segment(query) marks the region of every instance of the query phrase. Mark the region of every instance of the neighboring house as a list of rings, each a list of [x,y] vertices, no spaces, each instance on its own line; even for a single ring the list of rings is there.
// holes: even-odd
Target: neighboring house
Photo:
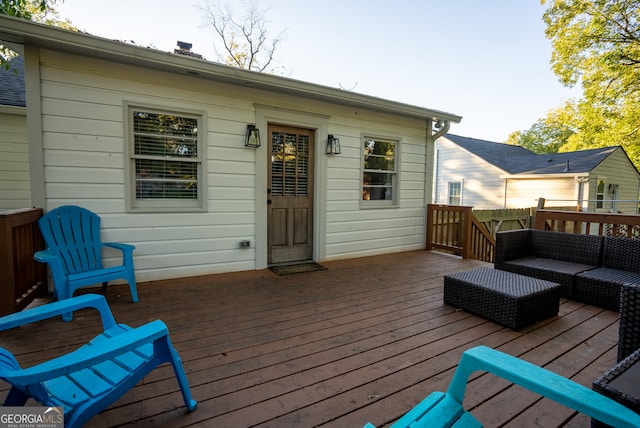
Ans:
[[[434,202],[442,204],[467,205],[479,209],[512,208],[524,208],[537,206],[539,197],[551,201],[546,205],[567,206],[579,204],[585,210],[593,212],[625,212],[636,213],[637,203],[622,204],[618,201],[637,201],[640,190],[640,175],[621,146],[610,147],[563,153],[537,154],[518,146],[510,145],[447,134],[436,141],[435,180]]]
[[[25,96],[24,63],[23,58],[19,56],[10,60],[10,70],[0,67],[0,211],[15,208],[31,207],[31,199],[29,181],[29,154],[27,142],[26,109]]]
[[[425,205],[432,200],[434,140],[461,118],[452,114],[273,75],[234,68],[185,55],[158,51],[0,15],[0,38],[24,55],[28,138],[17,142],[21,149],[28,145],[30,198],[20,204],[50,209],[67,204],[81,205],[101,215],[104,240],[134,243],[137,278],[142,281],[264,268],[272,264],[309,260],[322,261],[420,249],[425,247]],[[244,147],[252,124],[256,126],[262,145],[256,148]],[[25,168],[4,176],[2,186],[24,174]]]

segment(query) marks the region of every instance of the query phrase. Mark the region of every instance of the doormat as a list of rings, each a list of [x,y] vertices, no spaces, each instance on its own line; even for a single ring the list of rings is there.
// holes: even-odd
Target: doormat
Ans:
[[[273,266],[268,269],[279,275],[285,275],[301,273],[317,271],[323,270],[327,270],[327,268],[314,262],[308,263],[301,263],[289,265],[285,265]]]

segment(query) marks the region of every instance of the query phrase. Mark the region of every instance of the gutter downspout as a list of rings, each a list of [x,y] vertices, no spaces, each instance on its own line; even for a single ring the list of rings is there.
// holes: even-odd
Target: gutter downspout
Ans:
[[[447,133],[450,127],[450,121],[445,119],[431,118],[426,118],[426,146],[425,155],[424,200],[425,204],[424,211],[424,218],[423,222],[425,230],[424,229],[422,245],[425,249],[427,236],[426,235],[427,215],[426,204],[433,203],[433,198],[434,186],[437,184],[436,181],[434,160],[435,158],[435,141],[442,136]]]
[[[436,180],[434,160],[435,160],[435,141],[449,131],[450,127],[450,120],[431,118],[427,118],[425,162],[425,191],[424,200],[426,204],[433,203],[433,196],[434,188],[437,184]],[[429,170],[431,170],[431,177],[429,177]]]
[[[450,121],[448,120],[437,119],[435,124],[432,124],[432,129],[437,131],[436,132],[433,136],[433,141],[437,140],[439,138],[444,135],[449,131],[450,127]]]

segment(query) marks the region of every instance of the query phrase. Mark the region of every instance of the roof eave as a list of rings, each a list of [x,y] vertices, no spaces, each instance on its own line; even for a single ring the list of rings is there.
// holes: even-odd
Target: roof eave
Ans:
[[[535,174],[530,173],[528,174],[509,174],[501,175],[500,178],[507,179],[530,179],[553,178],[576,178],[588,176],[591,173],[587,172],[571,172],[569,173],[553,173],[547,174],[543,173]]]
[[[25,116],[26,114],[26,107],[22,106],[0,105],[0,114],[8,114]]]
[[[36,23],[0,14],[0,40],[21,44],[33,45],[55,50],[97,57],[128,64],[228,83],[241,86],[295,95],[343,105],[364,108],[393,113],[408,117],[429,120],[444,120],[454,123],[459,123],[463,117],[457,115],[343,90],[275,75],[244,70],[195,58],[118,42],[104,38]]]

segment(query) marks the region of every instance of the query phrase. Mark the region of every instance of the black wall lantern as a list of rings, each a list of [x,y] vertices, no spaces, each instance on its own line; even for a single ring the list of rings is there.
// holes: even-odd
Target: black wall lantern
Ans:
[[[246,138],[245,143],[245,147],[257,148],[261,146],[259,129],[253,124],[248,124],[247,127]]]
[[[329,134],[328,137],[326,149],[326,154],[329,155],[336,155],[341,153],[340,141],[331,134]]]

